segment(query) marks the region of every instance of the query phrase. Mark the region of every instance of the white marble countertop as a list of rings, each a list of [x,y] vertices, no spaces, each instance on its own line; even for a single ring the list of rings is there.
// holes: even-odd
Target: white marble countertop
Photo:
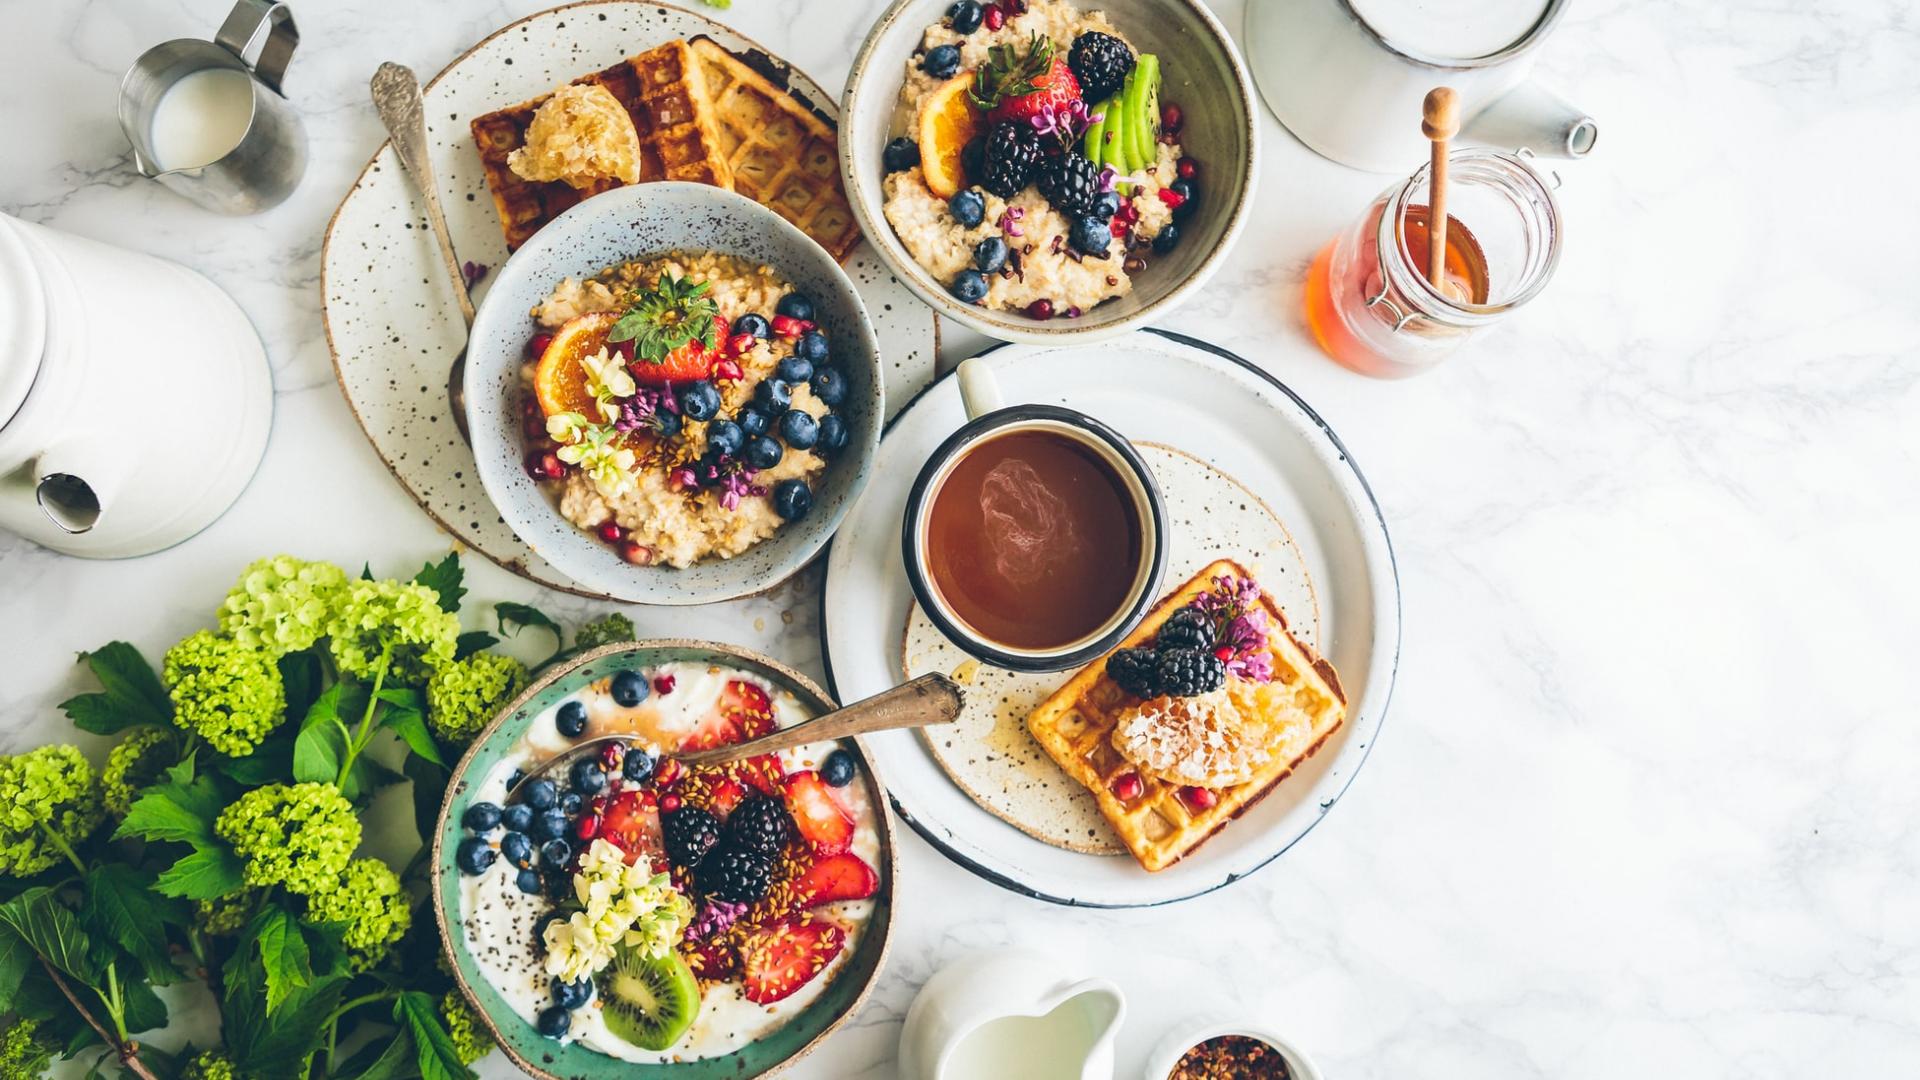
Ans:
[[[1133,1001],[1119,1059],[1129,1080],[1166,1022],[1193,1010],[1228,1004],[1270,1020],[1341,1078],[1914,1076],[1920,1069],[1920,631],[1920,483],[1920,304],[1913,299],[1920,224],[1910,193],[1920,157],[1920,25],[1900,0],[1825,0],[1759,7],[1582,0],[1544,51],[1540,72],[1602,122],[1596,156],[1563,170],[1568,243],[1558,277],[1540,300],[1468,354],[1414,382],[1368,382],[1320,358],[1297,314],[1310,254],[1386,182],[1315,158],[1269,118],[1260,212],[1213,285],[1167,324],[1252,356],[1313,403],[1352,447],[1379,496],[1397,547],[1405,600],[1404,658],[1389,724],[1364,773],[1324,825],[1258,877],[1180,907],[1135,913],[1065,910],[1015,897],[971,876],[907,834],[893,958],[870,1004],[795,1077],[890,1077],[900,1017],[930,971],[972,948],[1006,942],[1041,944],[1123,984]],[[213,30],[227,0],[6,0],[0,47],[0,127],[10,137],[0,199],[7,213],[187,262],[232,291],[265,336],[278,385],[276,425],[262,470],[234,511],[200,537],[159,556],[117,563],[78,562],[0,534],[0,743],[11,749],[70,735],[53,704],[74,690],[73,653],[118,636],[158,652],[199,625],[244,562],[281,549],[400,575],[449,543],[386,474],[342,403],[319,327],[318,248],[326,219],[381,135],[364,87],[377,61],[395,58],[426,74],[538,1],[295,4],[305,38],[287,83],[314,142],[311,170],[292,202],[251,220],[209,216],[134,174],[112,110],[118,74],[148,44]],[[835,87],[881,0],[739,0],[720,15]],[[767,598],[687,613],[633,610],[639,628],[733,639],[820,673],[811,578]],[[473,599],[520,599],[571,614],[584,606],[470,559]],[[1217,3],[1237,33],[1243,3]],[[951,360],[972,344],[949,332]]]

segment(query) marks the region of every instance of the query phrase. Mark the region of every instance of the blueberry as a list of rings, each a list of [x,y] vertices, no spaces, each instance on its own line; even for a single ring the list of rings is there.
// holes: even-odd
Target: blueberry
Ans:
[[[517,786],[525,777],[525,772],[516,768],[509,775],[506,782],[506,789],[511,790]]]
[[[594,795],[604,790],[607,782],[606,774],[598,761],[591,759],[575,761],[570,770],[570,778],[573,788],[584,795]]]
[[[776,511],[784,520],[795,521],[805,517],[810,510],[813,502],[812,493],[804,481],[796,478],[785,480],[776,485],[773,494],[773,504]]]
[[[904,171],[916,167],[920,162],[920,153],[917,143],[911,138],[903,136],[891,140],[883,150],[883,166],[888,173]]]
[[[574,893],[572,882],[572,876],[564,870],[547,870],[543,875],[546,893],[551,898],[557,900],[563,900],[571,897]]]
[[[776,313],[791,318],[810,322],[814,316],[814,307],[812,299],[805,294],[797,291],[784,295],[776,305]]]
[[[1075,220],[1069,229],[1069,246],[1084,256],[1095,258],[1106,258],[1109,254],[1109,246],[1112,236],[1109,224],[1094,217],[1084,217]]]
[[[702,380],[687,384],[677,389],[676,396],[684,419],[698,421],[710,420],[718,414],[721,404],[720,396],[716,388],[709,382]]]
[[[755,469],[770,469],[779,464],[784,455],[784,451],[779,442],[769,436],[763,435],[749,440],[743,452],[743,457],[747,465]]]
[[[565,869],[572,856],[572,848],[566,839],[554,839],[543,844],[540,850],[541,861],[548,868],[554,870]]]
[[[948,209],[955,222],[964,228],[974,228],[984,220],[986,206],[984,198],[976,189],[963,189],[949,200]]]
[[[781,436],[790,447],[797,450],[807,450],[814,446],[818,438],[818,423],[810,414],[798,409],[791,409],[781,417],[779,426]]]
[[[542,880],[540,874],[534,869],[529,868],[518,871],[514,882],[521,892],[529,894],[539,894],[542,889]]]
[[[788,385],[775,379],[765,379],[754,388],[753,403],[770,416],[777,415],[791,405],[791,390]]]
[[[644,783],[651,779],[655,769],[655,758],[645,751],[637,748],[631,750],[625,755],[622,765],[622,774],[626,779],[635,783]]]
[[[736,422],[744,436],[749,437],[765,434],[771,427],[770,415],[765,411],[755,406],[748,406],[736,414]]]
[[[550,991],[552,998],[559,1007],[570,1010],[574,1010],[586,1005],[592,996],[593,982],[591,978],[583,978],[570,984],[556,978],[551,981]]]
[[[456,850],[456,865],[464,874],[475,875],[483,873],[492,865],[497,856],[495,851],[484,839],[477,837],[469,837],[462,840]]]
[[[662,437],[673,438],[679,434],[683,426],[683,420],[679,414],[663,409],[655,413],[653,422],[656,430]]]
[[[527,781],[521,791],[522,801],[536,812],[550,809],[556,805],[558,796],[557,786],[551,781],[543,777]]]
[[[800,384],[810,380],[814,371],[814,361],[797,353],[783,358],[777,363],[775,375],[778,379],[790,385]],[[804,335],[802,341],[807,340]]]
[[[982,240],[974,247],[973,256],[975,266],[982,274],[993,274],[1006,265],[1009,255],[1009,249],[1004,239],[996,236],[990,236]]]
[[[835,368],[822,368],[816,371],[811,383],[811,388],[815,397],[831,408],[837,408],[845,401],[848,390],[847,382],[843,373]]]
[[[1110,221],[1120,210],[1123,201],[1117,192],[1107,191],[1099,194],[1096,198],[1092,211],[1093,216]]]
[[[561,705],[556,713],[555,724],[560,733],[569,738],[576,738],[583,734],[587,725],[588,717],[584,705],[576,700],[569,700]]]
[[[533,845],[526,834],[518,832],[507,832],[500,838],[499,853],[515,866],[525,866],[531,863],[533,855]]]
[[[710,452],[732,456],[737,455],[745,441],[745,433],[736,421],[724,419],[717,419],[711,422],[707,430],[707,445]]]
[[[1190,215],[1198,206],[1198,187],[1192,180],[1184,179],[1179,179],[1168,185],[1168,189],[1182,196],[1183,201],[1174,211],[1174,217],[1179,218],[1184,218]]]
[[[829,414],[821,419],[818,424],[818,438],[815,449],[819,452],[827,454],[837,453],[849,443],[850,431],[844,419],[837,415]]]
[[[469,806],[462,816],[462,824],[467,828],[477,833],[485,833],[497,826],[501,819],[501,808],[496,804],[489,802],[477,802]]]
[[[754,312],[743,315],[732,323],[731,329],[734,334],[747,333],[758,339],[764,339],[770,336],[772,331],[769,321],[764,317]]]
[[[1155,236],[1152,242],[1152,250],[1157,254],[1164,254],[1174,249],[1180,240],[1181,233],[1179,224],[1170,222],[1164,226]]]
[[[609,691],[616,704],[629,708],[640,704],[651,692],[646,676],[636,671],[626,670],[615,674],[610,681]]]
[[[820,771],[821,778],[829,785],[835,787],[843,787],[851,782],[855,774],[855,760],[850,752],[843,748],[832,751],[821,764]]]
[[[962,34],[971,34],[980,27],[984,17],[984,8],[975,0],[959,0],[947,9],[948,25],[956,32]]]
[[[815,365],[824,363],[829,357],[829,343],[826,334],[815,328],[804,333],[795,341],[795,355]],[[788,382],[803,382],[805,378],[789,378],[780,376]]]
[[[566,817],[557,807],[540,813],[536,815],[531,831],[531,836],[542,842],[559,838],[567,834],[569,825]]]
[[[535,1028],[542,1036],[553,1039],[559,1039],[567,1034],[571,1026],[571,1014],[566,1008],[556,1005],[540,1011],[535,1020]]]
[[[578,792],[568,792],[561,796],[558,806],[562,813],[570,818],[578,816],[584,803],[584,797]]]
[[[950,286],[951,294],[969,304],[978,304],[987,296],[988,284],[983,274],[975,270],[968,269],[960,272]]]
[[[505,808],[502,813],[501,823],[507,829],[514,832],[524,832],[531,827],[533,812],[531,808],[523,803],[516,803]]]
[[[961,63],[961,52],[957,46],[949,44],[936,47],[927,51],[921,62],[921,69],[936,79],[948,79],[957,73]]]

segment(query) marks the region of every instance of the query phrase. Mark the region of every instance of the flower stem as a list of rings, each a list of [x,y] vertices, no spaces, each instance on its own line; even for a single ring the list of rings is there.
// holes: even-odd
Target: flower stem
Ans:
[[[47,822],[42,821],[37,823],[42,833],[53,846],[64,855],[79,874],[84,875],[87,871],[87,867],[67,841],[51,828]]]
[[[125,1039],[124,1035],[118,1038],[104,1026],[82,1002],[56,968],[42,956],[40,963],[51,979],[75,1010],[103,1041],[115,1049],[123,1065],[141,1080],[157,1080],[154,1074],[138,1056],[138,1044]]]
[[[383,646],[374,681],[369,692],[367,705],[362,717],[343,754],[342,764],[335,782],[335,787],[343,787],[354,762],[371,735],[370,727],[380,701],[379,696],[390,666],[393,644],[387,641]]]

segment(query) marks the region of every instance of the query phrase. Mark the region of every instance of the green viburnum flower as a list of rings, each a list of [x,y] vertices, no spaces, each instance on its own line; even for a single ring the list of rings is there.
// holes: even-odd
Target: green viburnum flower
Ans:
[[[176,757],[172,752],[173,734],[162,728],[144,726],[132,729],[110,751],[100,773],[102,798],[108,814],[117,819],[125,816],[141,790],[157,782]]]
[[[652,959],[665,956],[677,945],[693,914],[691,902],[672,886],[668,873],[654,874],[645,856],[630,865],[625,852],[605,840],[595,839],[572,880],[581,908],[566,919],[552,922],[543,933],[548,952],[544,970],[570,984],[604,969],[614,958],[617,949],[624,946]]]
[[[340,567],[324,562],[309,562],[285,555],[258,560],[247,568],[219,608],[219,621],[223,633],[276,656],[306,649],[325,633],[328,617],[349,579]]]
[[[256,894],[254,890],[247,889],[230,896],[198,901],[195,906],[195,927],[206,935],[214,937],[231,936],[245,927],[252,914]]]
[[[452,661],[435,669],[426,686],[427,720],[437,737],[454,744],[463,744],[471,740],[507,701],[525,685],[528,671],[519,661],[501,654],[480,652],[461,660]]]
[[[284,886],[294,893],[312,894],[335,888],[361,838],[361,825],[349,800],[332,784],[308,782],[290,785],[272,784],[244,793],[218,816],[214,829],[245,861],[243,876],[248,885],[258,887]]]
[[[575,636],[575,647],[583,651],[611,643],[636,640],[635,624],[626,616],[616,612],[582,625],[577,630]]]
[[[25,877],[47,869],[62,860],[102,822],[105,811],[93,769],[77,748],[67,745],[48,745],[17,755],[0,756],[0,873]]]
[[[632,470],[636,459],[633,451],[618,442],[610,427],[591,427],[582,432],[580,441],[559,448],[556,453],[561,461],[579,466],[603,494],[616,497],[634,486],[635,480]]]
[[[50,1066],[53,1055],[61,1049],[60,1045],[40,1030],[40,1021],[26,1018],[17,1018],[0,1037],[0,1080],[33,1080],[43,1075]]]
[[[332,654],[340,671],[370,681],[375,675],[383,650],[389,653],[388,681],[409,685],[423,684],[433,669],[453,660],[460,628],[457,616],[442,609],[436,591],[423,585],[393,581],[352,580],[328,627]]]
[[[462,1063],[470,1066],[491,1052],[495,1045],[479,1017],[458,989],[448,990],[441,1003],[441,1012],[457,1056]]]
[[[398,877],[384,862],[373,858],[357,858],[348,863],[344,873],[327,889],[308,895],[305,920],[317,924],[339,924],[344,927],[343,944],[349,949],[354,971],[366,971],[380,962],[395,943],[403,937],[411,924],[411,904]]]
[[[181,1072],[181,1080],[241,1080],[241,1076],[232,1060],[224,1050],[213,1049],[201,1052],[192,1059]]]
[[[196,733],[218,752],[233,757],[246,756],[286,718],[282,678],[272,653],[202,629],[174,646],[164,657],[163,678],[175,708],[175,725]]]

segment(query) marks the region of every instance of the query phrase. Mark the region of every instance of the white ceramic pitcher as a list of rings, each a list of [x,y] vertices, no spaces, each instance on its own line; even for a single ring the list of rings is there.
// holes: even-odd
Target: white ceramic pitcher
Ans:
[[[1115,1036],[1125,1016],[1125,996],[1108,979],[1063,980],[1057,962],[1039,953],[1010,949],[977,954],[948,965],[927,981],[908,1012],[901,1037],[899,1064],[903,1080],[1113,1080]]]
[[[215,520],[242,492],[264,452],[272,411],[272,382],[261,341],[236,303],[204,277],[177,264],[0,215],[0,526],[66,554],[105,558],[148,554],[184,540]]]

